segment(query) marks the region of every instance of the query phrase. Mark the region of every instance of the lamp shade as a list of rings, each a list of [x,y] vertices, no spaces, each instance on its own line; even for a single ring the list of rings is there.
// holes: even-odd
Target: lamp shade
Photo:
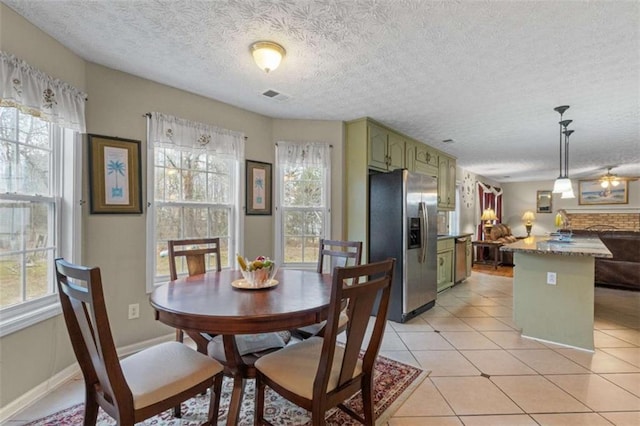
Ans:
[[[563,193],[572,190],[572,183],[570,179],[568,178],[561,178],[559,177],[554,183],[553,191],[551,192],[556,193]]]
[[[493,220],[497,220],[497,218],[496,214],[494,210],[490,208],[483,210],[483,212],[481,218],[481,220],[489,221]]]
[[[575,195],[572,188],[569,189],[569,190],[562,193],[561,198],[564,199],[574,199],[575,197]]]
[[[528,223],[531,223],[531,221],[535,220],[535,216],[533,212],[531,211],[527,211],[523,214],[522,219],[522,220]]]
[[[285,49],[280,45],[276,43],[268,41],[259,41],[251,45],[250,50],[255,61],[259,68],[268,73],[278,67],[282,59],[286,53]]]

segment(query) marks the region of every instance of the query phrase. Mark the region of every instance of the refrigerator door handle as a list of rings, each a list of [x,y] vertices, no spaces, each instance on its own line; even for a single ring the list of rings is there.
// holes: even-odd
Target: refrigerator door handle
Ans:
[[[426,263],[427,244],[428,232],[427,233],[429,223],[428,222],[427,207],[425,202],[420,202],[419,205],[420,216],[421,226],[421,248],[420,263]]]

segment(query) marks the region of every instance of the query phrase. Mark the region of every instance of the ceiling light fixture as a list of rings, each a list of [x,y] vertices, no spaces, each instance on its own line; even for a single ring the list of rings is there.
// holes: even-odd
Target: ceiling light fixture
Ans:
[[[606,189],[607,188],[611,186],[615,187],[619,185],[620,183],[620,179],[616,175],[611,173],[611,171],[612,167],[608,167],[606,175],[602,176],[600,179],[600,183],[601,187]]]
[[[280,45],[274,42],[268,41],[259,41],[254,43],[250,46],[250,50],[255,61],[259,68],[260,68],[267,73],[274,70],[279,66],[282,59],[286,53],[285,49]]]
[[[554,110],[560,114],[560,119],[559,123],[560,127],[559,158],[559,176],[554,183],[553,193],[561,193],[563,198],[575,198],[572,187],[572,183],[568,175],[568,158],[569,136],[575,131],[567,129],[567,126],[572,123],[572,120],[562,120],[563,113],[570,107],[567,105],[555,107]],[[564,135],[564,149],[565,153],[564,160],[564,175],[563,172],[563,133]]]

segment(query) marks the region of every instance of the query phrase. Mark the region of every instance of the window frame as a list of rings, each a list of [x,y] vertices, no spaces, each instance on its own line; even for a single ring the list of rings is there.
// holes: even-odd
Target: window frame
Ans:
[[[146,229],[147,233],[146,244],[146,292],[151,293],[156,287],[169,281],[169,276],[156,277],[156,248],[157,244],[156,231],[157,209],[162,206],[187,207],[204,207],[211,208],[222,207],[229,210],[229,268],[233,268],[236,252],[241,252],[243,248],[242,240],[243,232],[242,220],[240,220],[241,200],[244,194],[241,190],[244,184],[242,177],[244,173],[243,163],[244,159],[240,160],[229,156],[228,160],[232,163],[230,192],[229,196],[230,204],[228,205],[217,202],[187,201],[155,201],[156,187],[155,177],[156,169],[156,147],[152,145],[148,136],[147,165],[147,218]],[[193,151],[193,148],[176,146],[172,148],[178,151]]]
[[[280,162],[277,151],[279,146],[276,144],[275,169],[275,173],[276,179],[274,179],[275,193],[275,253],[274,257],[277,264],[284,268],[315,269],[317,266],[317,259],[313,262],[301,262],[297,263],[291,262],[285,262],[284,250],[285,246],[284,223],[284,215],[290,211],[298,211],[302,212],[322,210],[323,218],[323,233],[317,237],[326,239],[331,237],[331,185],[332,167],[330,151],[332,146],[327,143],[329,150],[329,154],[327,159],[328,163],[327,167],[323,167],[324,171],[323,182],[324,205],[306,207],[302,206],[290,207],[283,206],[285,165]]]
[[[53,123],[49,123],[50,148],[52,153],[50,160],[50,179],[51,189],[50,194],[44,196],[12,193],[0,194],[0,199],[9,200],[32,200],[53,203],[53,223],[48,224],[54,237],[54,248],[53,259],[63,257],[72,262],[78,262],[80,258],[81,248],[78,242],[82,240],[81,220],[82,216],[81,200],[82,190],[81,174],[82,168],[82,136],[74,130],[63,128]],[[58,315],[62,312],[58,294],[53,264],[51,263],[48,277],[52,292],[44,296],[14,304],[0,309],[0,338]],[[20,111],[19,114],[26,114]]]

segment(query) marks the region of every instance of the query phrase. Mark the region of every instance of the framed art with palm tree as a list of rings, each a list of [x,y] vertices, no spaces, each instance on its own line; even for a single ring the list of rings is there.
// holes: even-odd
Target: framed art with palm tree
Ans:
[[[88,138],[90,194],[90,214],[142,214],[141,173],[141,141],[89,134]]]

